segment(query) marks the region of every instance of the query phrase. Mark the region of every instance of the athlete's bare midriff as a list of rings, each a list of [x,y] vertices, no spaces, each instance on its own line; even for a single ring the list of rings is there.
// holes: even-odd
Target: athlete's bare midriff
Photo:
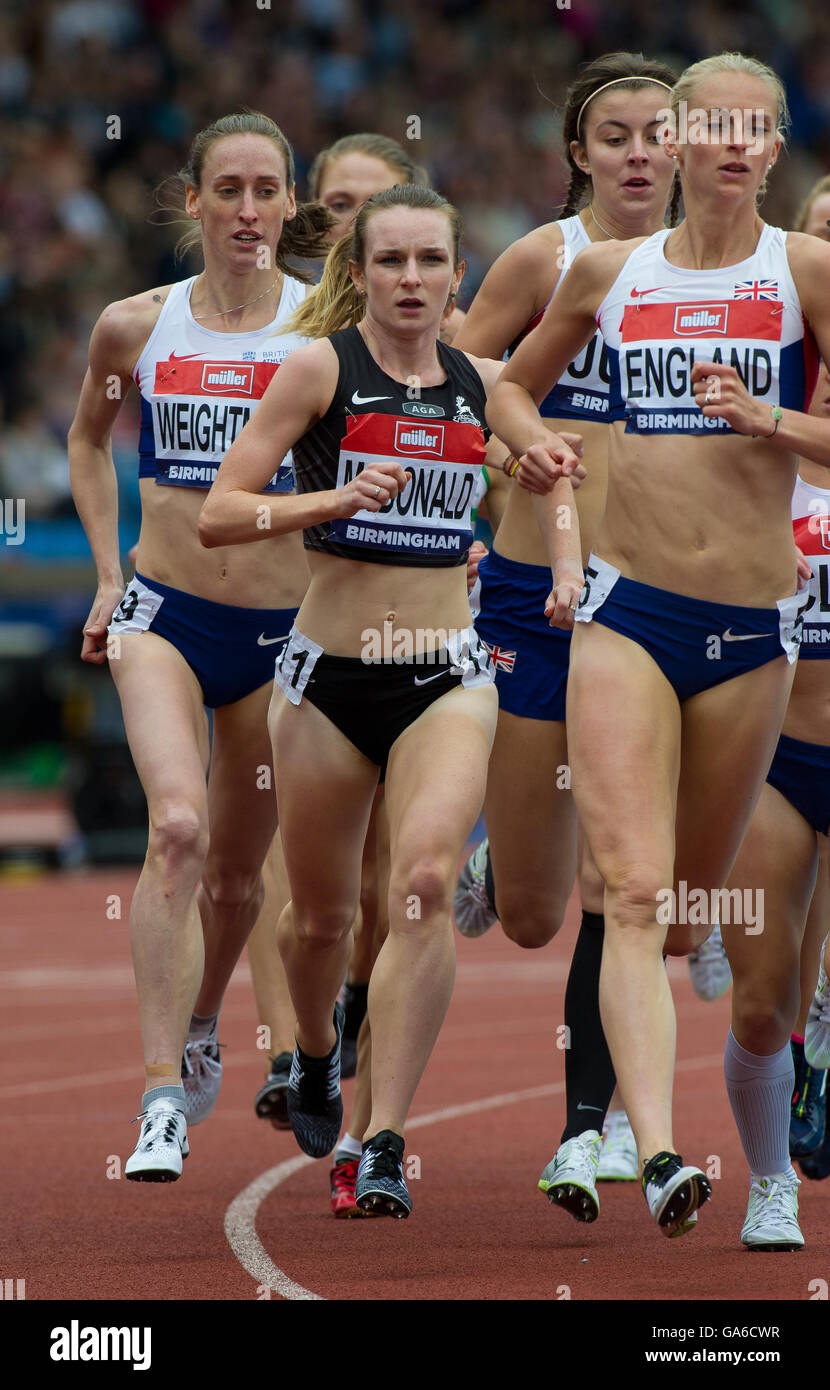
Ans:
[[[200,544],[197,521],[207,493],[202,489],[158,485],[153,479],[141,479],[142,522],[135,568],[142,576],[212,601],[240,607],[259,608],[286,608],[300,605],[310,577],[300,531],[257,542],[207,549]]]
[[[544,424],[556,434],[562,431],[581,434],[583,441],[586,476],[575,494],[580,527],[583,563],[591,552],[605,507],[607,484],[608,425],[595,421],[583,421],[572,419],[546,419]],[[506,508],[494,542],[494,549],[508,560],[547,567],[549,559],[538,523],[530,494],[514,483],[510,487]]]
[[[611,425],[607,508],[594,545],[595,552],[624,575],[659,588],[713,602],[767,608],[796,590],[796,558],[789,504],[796,476],[797,457],[765,442],[740,436],[713,438],[626,435],[624,422]]]
[[[400,635],[399,660],[421,650],[430,651],[440,647],[444,638],[429,634],[462,630],[471,625],[465,565],[435,568],[369,563],[307,551],[312,579],[297,618],[297,628],[332,655],[362,656],[377,632],[385,653],[397,630]]]

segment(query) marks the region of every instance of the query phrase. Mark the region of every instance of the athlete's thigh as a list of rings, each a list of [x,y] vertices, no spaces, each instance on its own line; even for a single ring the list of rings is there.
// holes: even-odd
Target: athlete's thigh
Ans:
[[[725,880],[741,842],[773,756],[786,709],[794,669],[784,656],[693,697],[683,703],[681,771],[678,792],[676,878],[703,888],[719,887]]]
[[[319,909],[347,903],[356,911],[359,901],[363,847],[378,779],[378,767],[363,756],[323,713],[305,699],[296,707],[275,686],[267,719],[272,739],[280,830],[292,901]]]
[[[150,632],[120,636],[120,656],[110,659],[110,668],[121,702],[126,733],[132,757],[148,803],[151,824],[164,806],[183,799],[197,808],[207,823],[205,776],[209,754],[208,726],[199,683],[189,665],[170,642]]]
[[[567,724],[573,794],[582,828],[598,869],[605,879],[632,866],[673,864],[675,804],[680,757],[680,709],[673,689],[649,654],[635,642],[598,623],[577,624],[572,645],[567,701]]]
[[[242,874],[259,871],[275,832],[277,821],[276,798],[273,784],[272,755],[267,719],[271,687],[270,682],[241,700],[215,709],[208,791],[210,830],[209,861],[222,864]]]
[[[737,990],[746,986],[759,991],[766,997],[788,982],[797,993],[801,942],[815,882],[818,858],[816,831],[778,790],[765,782],[727,882],[730,897],[721,901],[721,929]]]
[[[533,720],[500,710],[495,739],[488,768],[485,814],[494,878],[499,885],[500,901],[504,899],[507,884],[520,885],[523,895],[556,896],[562,886],[569,890],[575,876],[576,814],[570,789],[567,740],[564,721]]]
[[[402,857],[410,861],[425,853],[452,862],[452,870],[484,801],[488,761],[495,730],[498,699],[493,685],[468,690],[458,687],[431,704],[395,742],[389,757],[384,794],[389,821],[392,870]]]

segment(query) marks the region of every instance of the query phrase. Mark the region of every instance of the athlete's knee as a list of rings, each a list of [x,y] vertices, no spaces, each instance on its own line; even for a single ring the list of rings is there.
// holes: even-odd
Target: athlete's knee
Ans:
[[[732,1021],[733,1030],[747,1050],[761,1053],[770,1049],[783,1046],[790,1034],[797,1016],[800,999],[799,981],[796,975],[788,981],[782,976],[775,980],[767,979],[761,982],[742,980],[738,977],[733,982]]]
[[[186,869],[200,873],[207,856],[209,841],[209,831],[197,808],[185,800],[167,800],[151,812],[148,848],[148,856],[161,858],[169,872]]]
[[[394,918],[413,923],[449,915],[452,895],[452,877],[449,866],[437,855],[427,851],[417,855],[405,866],[400,866],[393,876],[390,886],[390,907]],[[400,911],[394,912],[396,901]]]
[[[355,919],[355,905],[341,902],[324,902],[304,903],[295,899],[292,903],[293,934],[296,940],[306,947],[314,949],[329,949],[339,945],[351,930]]]
[[[609,870],[606,875],[606,922],[621,929],[650,929],[658,926],[658,910],[667,877],[656,866],[645,863],[641,865],[629,865],[618,870]]]
[[[502,928],[506,936],[516,944],[525,949],[535,949],[545,946],[558,933],[563,921],[569,895],[553,892],[536,895],[531,895],[521,890],[512,891],[499,885],[497,907]]]
[[[236,868],[229,864],[212,864],[209,855],[201,880],[202,890],[214,911],[220,915],[235,915],[246,910],[258,915],[264,899],[264,884],[261,872]]]

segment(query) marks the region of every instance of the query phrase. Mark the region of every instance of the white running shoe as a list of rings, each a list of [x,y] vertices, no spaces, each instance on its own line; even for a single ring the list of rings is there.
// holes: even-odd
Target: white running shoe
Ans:
[[[598,1181],[625,1181],[636,1180],[639,1176],[639,1167],[636,1141],[625,1111],[615,1110],[608,1112],[603,1137],[603,1142],[596,1176]]]
[[[222,1075],[222,1066],[215,1026],[208,1035],[187,1039],[182,1060],[181,1077],[185,1093],[185,1103],[184,1112],[191,1127],[205,1120],[212,1111],[218,1098]]]
[[[805,1030],[804,1051],[807,1062],[812,1067],[819,1070],[830,1068],[830,989],[823,962],[827,939],[822,945],[817,986],[810,1006]]]
[[[489,841],[485,838],[466,862],[460,873],[453,902],[453,913],[456,925],[461,934],[469,938],[481,937],[498,920],[494,905],[488,896],[485,884],[485,873],[489,851]]]
[[[701,1170],[692,1166],[684,1166],[681,1156],[664,1150],[646,1163],[642,1180],[643,1191],[650,1211],[665,1236],[672,1238],[683,1235],[696,1225],[698,1208],[711,1196],[711,1186]]]
[[[175,1181],[182,1174],[182,1162],[189,1154],[186,1117],[170,1097],[162,1097],[149,1103],[147,1110],[137,1117],[143,1120],[140,1137],[135,1150],[125,1165],[125,1177],[135,1181],[162,1182]]]
[[[747,1215],[741,1233],[741,1241],[749,1250],[776,1251],[792,1251],[802,1249],[805,1242],[798,1223],[798,1190],[800,1183],[791,1167],[789,1172],[763,1177],[751,1176]]]
[[[588,1130],[562,1144],[543,1171],[538,1183],[539,1189],[547,1195],[549,1201],[564,1208],[578,1220],[592,1223],[599,1216],[600,1204],[596,1186],[596,1177],[600,1154],[601,1136],[597,1130]]]
[[[720,924],[716,923],[708,939],[695,951],[688,955],[688,959],[691,982],[698,997],[708,1002],[712,1002],[726,993],[732,982],[731,970],[722,940]]]

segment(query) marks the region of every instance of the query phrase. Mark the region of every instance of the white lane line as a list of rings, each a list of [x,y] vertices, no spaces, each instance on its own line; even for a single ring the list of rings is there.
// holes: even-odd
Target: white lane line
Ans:
[[[258,1209],[267,1196],[297,1171],[317,1160],[301,1155],[276,1165],[263,1173],[238,1194],[225,1212],[224,1231],[235,1256],[261,1287],[265,1285],[289,1301],[306,1300],[325,1301],[324,1297],[298,1284],[274,1264],[261,1242],[255,1228]],[[410,1118],[407,1124],[407,1131],[448,1120],[530,1100],[564,1093],[564,1081],[505,1093],[454,1106],[447,1107]],[[675,1071],[689,1072],[722,1065],[723,1055],[719,1053],[677,1062]]]

